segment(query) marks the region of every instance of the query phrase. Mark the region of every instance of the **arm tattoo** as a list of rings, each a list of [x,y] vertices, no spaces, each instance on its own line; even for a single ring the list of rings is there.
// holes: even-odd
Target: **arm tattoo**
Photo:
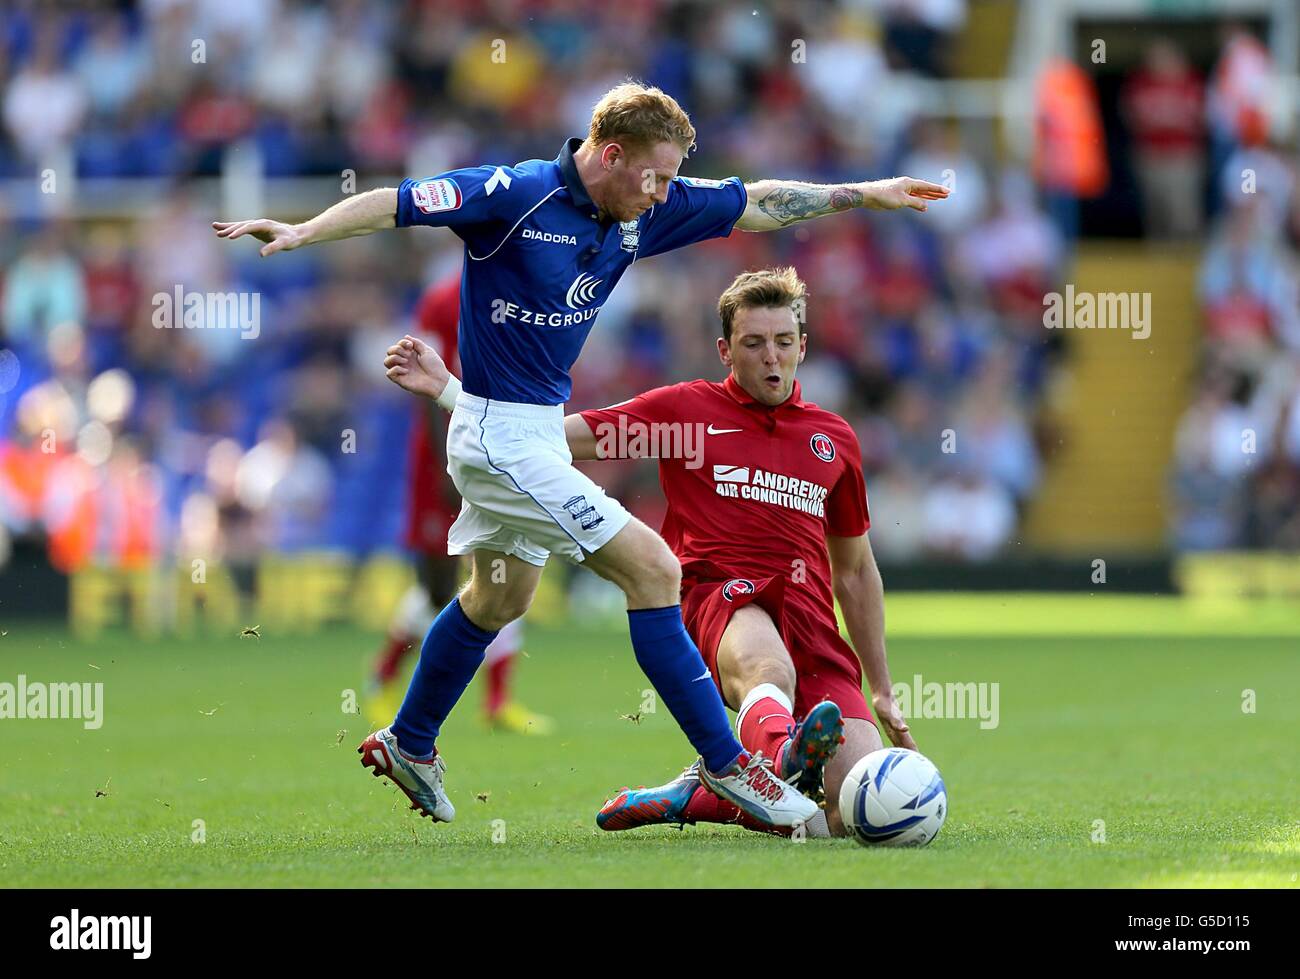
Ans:
[[[766,192],[755,202],[758,209],[782,227],[803,220],[863,206],[864,199],[861,191],[847,186],[825,186],[781,183]]]

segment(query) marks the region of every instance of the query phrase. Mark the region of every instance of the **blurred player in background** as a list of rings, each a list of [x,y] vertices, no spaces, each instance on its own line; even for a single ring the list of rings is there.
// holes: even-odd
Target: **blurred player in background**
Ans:
[[[367,686],[366,715],[376,725],[387,724],[397,712],[405,687],[399,674],[403,661],[428,630],[439,611],[454,598],[462,577],[461,559],[447,554],[447,533],[460,511],[462,501],[445,469],[446,418],[432,402],[419,402],[408,445],[408,494],[404,541],[414,556],[416,580],[404,593],[394,613],[383,645],[375,658]],[[534,713],[510,696],[510,677],[523,639],[523,622],[519,618],[503,628],[485,652],[485,717],[490,727],[514,733],[539,735],[551,733],[555,725],[551,718]],[[428,287],[418,301],[415,317],[421,336],[452,369],[457,369],[457,332],[460,282],[458,274]]]
[[[845,775],[858,760],[883,745],[862,687],[865,673],[879,722],[894,745],[917,749],[893,696],[884,640],[883,587],[867,535],[870,523],[858,439],[846,420],[803,399],[794,373],[807,352],[802,322],[806,289],[792,267],[740,274],[719,299],[719,357],[731,374],[721,383],[699,380],[658,388],[610,407],[565,416],[565,435],[575,460],[658,455],[661,482],[669,509],[661,532],[682,564],[682,615],[726,704],[738,713],[736,730],[745,749],[770,760],[776,774],[810,797],[837,799]],[[620,791],[597,815],[598,825],[607,830],[699,822],[738,823],[752,829],[771,830],[704,788],[693,765],[677,780],[656,788]],[[436,399],[448,381],[448,371],[430,347],[409,336],[388,349],[388,376],[408,391]],[[810,835],[845,834],[834,804],[806,826]],[[687,425],[699,435],[701,452],[672,454],[656,431],[688,445]],[[840,635],[833,601],[838,598],[853,646]]]

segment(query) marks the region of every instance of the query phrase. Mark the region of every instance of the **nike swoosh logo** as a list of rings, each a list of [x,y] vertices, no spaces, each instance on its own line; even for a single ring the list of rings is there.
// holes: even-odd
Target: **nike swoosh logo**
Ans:
[[[768,719],[772,717],[780,717],[785,715],[779,714],[771,714],[767,715],[763,715],[758,719],[758,723],[761,724]]]
[[[704,680],[710,680],[712,676],[710,671],[706,669],[704,673],[700,676],[696,678],[693,682],[698,682]]]
[[[715,429],[712,423],[710,423],[706,431],[708,435],[712,435],[734,433],[744,431],[741,429]]]

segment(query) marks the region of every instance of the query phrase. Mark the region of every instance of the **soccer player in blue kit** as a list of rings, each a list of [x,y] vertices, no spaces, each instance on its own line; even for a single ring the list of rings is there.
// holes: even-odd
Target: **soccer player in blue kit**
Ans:
[[[664,541],[573,465],[563,429],[564,404],[572,392],[569,371],[612,288],[635,261],[741,229],[761,232],[857,207],[921,210],[949,193],[940,185],[905,177],[840,186],[784,181],[705,180],[676,175],[696,136],[689,118],[673,97],[631,81],[611,89],[595,106],[587,139],[570,138],[556,159],[461,169],[356,195],[297,226],[266,219],[212,223],[219,238],[258,238],[262,255],[413,224],[451,228],[465,243],[459,325],[463,388],[452,384],[442,398],[454,407],[448,434],[448,470],[462,498],[462,509],[448,536],[449,554],[472,554],[471,581],[439,614],[423,643],[409,690],[393,724],[368,736],[359,748],[364,765],[394,781],[421,813],[442,822],[455,816],[444,786],[445,763],[434,745],[441,725],[468,685],[498,630],[526,612],[551,553],[582,563],[626,594],[631,642],[637,661],[701,758],[700,781],[722,798],[769,825],[789,827],[810,819],[817,805],[771,772],[771,760],[745,752],[730,728],[721,697],[681,618],[679,563]]]

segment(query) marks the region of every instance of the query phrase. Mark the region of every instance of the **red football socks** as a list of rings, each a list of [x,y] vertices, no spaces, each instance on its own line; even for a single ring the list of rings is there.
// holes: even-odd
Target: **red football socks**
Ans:
[[[779,770],[780,752],[789,739],[789,731],[794,727],[794,719],[789,709],[773,697],[761,697],[743,708],[738,723],[740,742],[751,754],[761,751],[764,757],[772,761],[774,769]]]
[[[386,640],[375,663],[375,678],[381,685],[386,684],[393,679],[397,672],[406,652],[410,649],[414,641],[411,637],[395,637],[390,635]]]
[[[735,824],[750,830],[788,836],[793,832],[790,828],[772,827],[757,820],[715,794],[702,785],[697,788],[682,813],[689,820],[708,823]]]
[[[510,672],[516,655],[512,652],[489,662],[487,666],[486,685],[486,710],[489,715],[494,715],[508,701],[509,679]]]

